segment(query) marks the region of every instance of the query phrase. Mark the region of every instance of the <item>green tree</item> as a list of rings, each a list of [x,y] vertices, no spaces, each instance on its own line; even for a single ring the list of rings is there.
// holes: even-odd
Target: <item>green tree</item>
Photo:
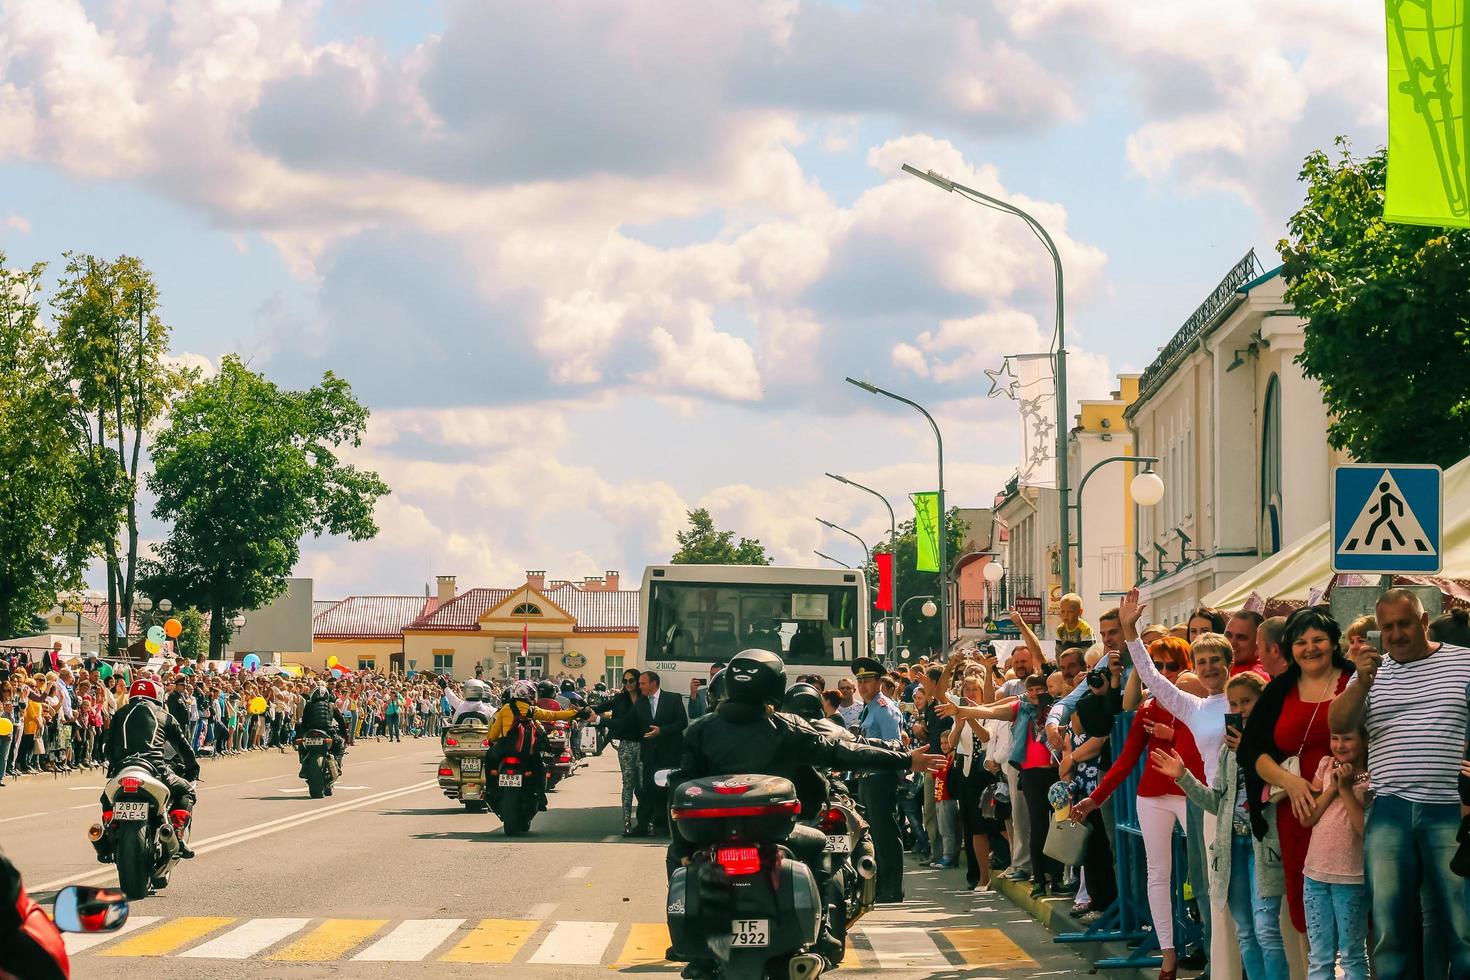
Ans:
[[[934,596],[938,599],[938,572],[921,572],[916,570],[917,540],[914,520],[910,519],[899,524],[895,545],[891,550],[888,540],[874,546],[874,553],[894,552],[895,604],[898,608],[908,599],[915,596]],[[923,602],[916,600],[903,609],[902,630],[894,649],[908,648],[911,662],[923,654],[933,656],[939,649],[941,633],[938,617],[925,617],[922,612]],[[969,528],[967,523],[959,520],[957,509],[950,508],[946,522],[948,559],[952,561],[960,555]],[[876,572],[869,578],[876,589]]]
[[[172,523],[171,533],[145,568],[142,586],[149,595],[166,595],[210,613],[209,654],[217,658],[229,636],[228,619],[240,611],[258,608],[281,594],[300,554],[300,540],[307,535],[344,535],[357,542],[377,534],[373,513],[376,500],[390,491],[377,474],[341,461],[338,449],[359,446],[369,413],[353,396],[349,383],[328,371],[319,385],[301,392],[282,390],[231,355],[224,358],[216,378],[194,384],[173,406],[167,427],[158,434],[153,447],[154,470],[147,483],[158,499],[153,516]]]
[[[1297,358],[1306,375],[1318,383],[1332,417],[1327,432],[1329,444],[1360,459],[1451,465],[1470,452],[1466,434],[1470,416],[1470,268],[1470,231],[1388,223],[1382,217],[1387,165],[1384,149],[1355,160],[1346,139],[1338,138],[1335,158],[1320,150],[1307,156],[1300,177],[1307,189],[1306,200],[1289,222],[1289,236],[1278,244],[1287,285],[1286,298],[1307,322],[1304,349]]]
[[[81,572],[92,552],[99,531],[84,500],[88,485],[86,458],[79,455],[72,437],[69,391],[59,369],[54,339],[41,323],[39,295],[44,264],[24,269],[8,269],[0,252],[0,638],[34,632],[35,612],[51,607],[60,592],[81,586]]]
[[[773,561],[758,539],[741,537],[737,545],[734,531],[717,531],[708,509],[700,508],[687,512],[690,530],[677,532],[676,537],[680,546],[670,560],[672,564],[770,565]]]
[[[197,659],[205,655],[209,648],[209,639],[203,615],[198,609],[191,606],[181,610],[177,615],[182,628],[179,636],[175,641],[178,652],[190,659]]]
[[[52,302],[56,315],[56,339],[67,390],[72,393],[74,420],[70,427],[76,449],[87,470],[83,483],[89,494],[81,504],[89,522],[97,526],[107,571],[109,653],[115,656],[118,648],[117,622],[130,622],[138,569],[138,528],[137,497],[145,436],[166,411],[169,400],[189,378],[189,374],[167,362],[169,331],[159,315],[159,292],[151,274],[136,257],[122,256],[112,261],[67,252],[67,265]]]

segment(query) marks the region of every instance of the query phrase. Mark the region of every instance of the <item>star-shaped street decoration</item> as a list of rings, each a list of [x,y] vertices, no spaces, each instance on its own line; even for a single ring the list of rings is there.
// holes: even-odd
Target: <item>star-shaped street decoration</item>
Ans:
[[[1048,448],[1044,445],[1039,445],[1033,449],[1031,456],[1031,463],[1033,468],[1041,465],[1049,461],[1051,457]]]
[[[1023,417],[1032,416],[1040,417],[1042,398],[1039,397],[1031,399],[1020,399],[1020,413]]]
[[[1055,426],[1051,419],[1047,416],[1037,415],[1034,424],[1033,431],[1038,438],[1044,440],[1049,438]]]
[[[1011,370],[1010,358],[1006,358],[1003,362],[1002,367],[997,370],[988,369],[984,372],[991,382],[991,388],[987,396],[992,398],[998,395],[1004,395],[1014,400],[1016,396],[1014,391],[1020,381]]]

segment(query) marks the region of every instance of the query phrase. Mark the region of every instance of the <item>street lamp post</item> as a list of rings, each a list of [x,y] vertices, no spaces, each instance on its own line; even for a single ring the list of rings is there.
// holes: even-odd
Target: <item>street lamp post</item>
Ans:
[[[970,200],[1019,217],[1027,223],[1047,250],[1053,260],[1055,281],[1055,371],[1057,426],[1057,480],[1060,500],[1059,521],[1059,538],[1064,543],[1070,540],[1069,476],[1067,434],[1069,433],[1064,308],[1063,268],[1059,253],[1049,233],[1034,217],[1014,205],[948,179],[933,171],[921,171],[904,163],[901,169],[948,192],[959,192]],[[1071,572],[1069,562],[1063,561],[1061,571],[1062,592],[1071,592]]]
[[[852,531],[821,518],[816,518],[817,522],[828,528],[845,534],[859,543],[864,553],[864,563],[863,567],[864,579],[866,581],[867,568],[872,564],[871,552],[865,541]]]
[[[982,572],[988,588],[996,586],[1004,576],[1004,568],[1000,561],[1000,553],[993,550],[978,550],[968,552],[956,558],[953,564],[956,569],[966,558],[990,556],[994,560],[986,564]],[[957,626],[962,613],[962,609],[957,612]]]
[[[821,558],[831,562],[839,566],[848,569],[852,569],[851,565],[824,553],[819,550],[814,550],[814,554]]]
[[[947,655],[949,644],[949,629],[947,613],[948,570],[947,565],[947,518],[944,479],[942,435],[936,421],[928,411],[912,400],[866,382],[847,377],[845,381],[870,393],[884,396],[910,406],[922,414],[931,426],[936,440],[938,471],[938,506],[937,555],[939,570],[938,593],[938,611],[941,621],[941,655]]]
[[[1079,579],[1082,566],[1083,526],[1081,507],[1083,492],[1091,476],[1103,466],[1115,462],[1143,463],[1146,467],[1143,471],[1136,474],[1130,484],[1130,495],[1136,504],[1151,507],[1157,505],[1164,495],[1164,484],[1153,469],[1153,464],[1159,461],[1159,457],[1136,455],[1117,455],[1103,459],[1088,469],[1079,482],[1076,494],[1076,503],[1070,506],[1076,513],[1077,536],[1074,543],[1063,539],[1062,565],[1064,569],[1070,566],[1069,552],[1074,548],[1078,557]]]
[[[881,501],[889,514],[890,522],[890,555],[896,555],[896,520],[895,513],[891,505],[884,495],[873,489],[842,476],[828,472],[824,475],[836,481],[863,491],[875,497]],[[894,624],[894,615],[890,596],[890,607],[886,613],[887,631],[887,643],[896,644],[896,635],[893,628]]]
[[[932,600],[936,597],[932,595],[914,595],[905,600],[899,606],[896,617],[897,621],[895,628],[896,636],[902,633],[903,629],[902,615],[908,604],[916,600],[925,600],[925,604],[921,608],[922,614],[927,617],[935,614],[937,608]],[[895,638],[895,648],[898,646]]]

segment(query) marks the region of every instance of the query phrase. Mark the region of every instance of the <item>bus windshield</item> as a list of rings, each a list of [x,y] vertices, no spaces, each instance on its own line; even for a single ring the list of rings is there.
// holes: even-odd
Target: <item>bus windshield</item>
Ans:
[[[649,586],[648,605],[647,660],[710,662],[727,661],[743,649],[764,649],[780,655],[787,664],[829,664],[835,660],[848,661],[854,656],[859,595],[855,586],[760,583],[707,583],[653,580]]]

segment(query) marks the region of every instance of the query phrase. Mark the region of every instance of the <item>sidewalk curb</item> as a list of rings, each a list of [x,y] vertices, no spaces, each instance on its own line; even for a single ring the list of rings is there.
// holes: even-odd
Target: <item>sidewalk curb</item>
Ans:
[[[992,879],[1000,894],[1054,934],[1086,931],[1088,924],[1081,923],[1070,912],[1071,898],[1032,898],[1030,881],[1013,881],[999,877],[998,873]],[[1126,944],[1121,942],[1102,942],[1098,943],[1067,943],[1086,959],[1092,961],[1107,957],[1125,957],[1130,951]],[[1093,971],[1100,975],[1127,980],[1150,980],[1157,977],[1157,970],[1123,970]]]

